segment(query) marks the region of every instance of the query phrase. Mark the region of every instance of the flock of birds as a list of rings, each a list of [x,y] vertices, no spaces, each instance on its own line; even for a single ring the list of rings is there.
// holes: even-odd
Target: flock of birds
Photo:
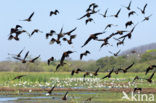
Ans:
[[[107,45],[113,46],[108,41],[112,38],[117,41],[116,45],[119,46],[119,45],[123,45],[126,39],[131,39],[132,35],[133,32],[138,24],[149,20],[152,15],[148,15],[150,16],[145,16],[143,20],[142,21],[135,24],[131,20],[126,22],[125,24],[125,28],[127,29],[128,27],[133,26],[131,30],[129,31],[127,30],[117,30],[116,32],[112,33],[108,36],[105,38],[100,38],[97,36],[105,34],[107,29],[111,28],[113,26],[115,27],[119,25],[112,24],[108,24],[104,29],[104,31],[91,34],[90,35],[81,47],[82,48],[88,44],[89,42],[95,40],[93,41],[103,42],[100,48]],[[72,40],[76,38],[77,35],[72,33],[75,31],[76,31],[77,27],[76,27],[71,30],[67,32],[63,32],[63,26],[60,31],[57,34],[55,30],[49,30],[51,31],[45,34],[46,39],[50,38],[51,36],[50,44],[54,44],[55,43],[61,45],[62,40],[66,42],[70,45],[73,44]],[[84,15],[77,20],[80,20],[86,18],[85,22],[86,26],[89,22],[95,22],[93,18],[90,17],[98,13],[104,18],[112,17],[117,18],[119,18],[121,10],[123,10],[121,8],[118,10],[116,14],[108,16],[108,9],[106,9],[106,10],[103,14],[99,13],[101,11],[96,9],[100,7],[95,3],[93,3],[89,5],[89,6],[86,10]],[[23,29],[21,25],[16,25],[15,28],[11,28],[9,38],[8,36],[8,40],[14,40],[18,41],[20,40],[19,36],[24,33],[28,34],[29,37],[31,37],[36,33],[43,33],[41,30],[37,29],[35,29],[30,33]],[[21,55],[24,49],[23,49],[16,55],[10,54],[8,55],[13,55],[12,57],[22,63],[28,63],[26,62],[34,63],[39,57],[40,59],[40,55],[29,60],[27,58],[29,54],[29,52],[28,50],[23,58],[22,59]],[[121,70],[123,73],[127,73],[128,71],[135,63],[134,62],[128,66],[124,68],[120,68],[115,70],[114,68],[105,76],[101,79],[110,78],[111,78],[111,75],[114,71],[115,74],[118,74]],[[72,51],[70,50],[68,51],[63,52],[60,62],[56,67],[56,71],[61,67],[68,63],[63,62],[73,53],[77,51]],[[127,5],[129,6],[122,6],[127,9],[128,13],[128,18],[130,18],[133,14],[138,15],[138,13],[131,8],[132,1]],[[89,72],[85,72],[83,76],[85,83],[85,77],[90,75],[97,76],[100,69],[99,67],[94,73]],[[133,81],[133,82],[138,79],[144,79],[148,81],[150,83],[152,83],[152,79],[154,75],[155,72],[155,70],[149,78],[143,78],[136,76]],[[145,4],[143,8],[139,8],[138,6],[138,10],[140,10],[142,15],[144,15],[146,14],[146,10],[147,4]],[[90,54],[91,52],[87,50],[86,51],[80,54],[80,60],[82,60],[84,56],[86,56]],[[35,12],[33,12],[29,17],[21,21],[31,22],[32,20],[33,15],[34,17]],[[50,16],[58,15],[60,13],[59,10],[53,10],[55,11],[50,11],[49,17]],[[71,74],[72,76],[76,73],[77,74],[82,71],[84,71],[79,68],[77,69],[72,70]],[[146,75],[150,70],[154,70],[155,67],[156,69],[156,65],[150,65],[146,70]],[[47,64],[50,65],[55,59],[53,56],[47,60]],[[118,56],[121,50],[118,51],[114,53],[110,51],[108,52],[110,53],[114,56]],[[63,100],[67,100],[67,97],[68,91],[67,91],[62,99]],[[23,77],[27,75],[21,75],[16,77],[13,80],[22,78]],[[49,89],[48,93],[51,94],[55,87],[55,86],[50,90]],[[116,38],[114,37],[118,35],[121,37],[117,38]],[[135,88],[134,90],[140,90],[139,88]],[[57,38],[52,37],[56,34]],[[132,53],[136,53],[134,50]]]

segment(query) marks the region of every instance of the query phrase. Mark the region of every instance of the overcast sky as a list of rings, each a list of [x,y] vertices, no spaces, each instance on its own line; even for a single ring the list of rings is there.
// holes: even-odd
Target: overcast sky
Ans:
[[[29,50],[32,57],[38,56],[40,54],[42,60],[46,60],[53,55],[56,59],[60,59],[63,52],[69,50],[73,50],[78,52],[71,55],[71,58],[75,60],[79,60],[79,54],[87,50],[91,51],[91,54],[84,58],[84,60],[96,60],[102,57],[112,55],[107,52],[110,51],[116,52],[120,49],[123,51],[130,48],[146,44],[152,43],[156,41],[156,32],[155,27],[156,21],[156,17],[155,13],[156,9],[156,0],[132,0],[132,4],[131,8],[137,12],[138,16],[134,15],[128,19],[128,15],[127,17],[129,11],[122,7],[122,5],[128,5],[130,0],[3,0],[0,4],[1,4],[0,9],[1,16],[0,17],[0,26],[1,24],[0,33],[0,49],[1,47],[0,56],[0,61],[7,60],[9,56],[8,57],[8,53],[16,54],[25,47],[25,51],[23,52],[22,56]],[[126,39],[124,46],[116,47],[116,40],[110,40],[110,43],[113,44],[113,47],[109,46],[103,47],[100,51],[99,49],[102,42],[92,41],[87,45],[83,48],[80,48],[87,39],[91,33],[102,32],[107,24],[112,23],[120,26],[117,27],[113,27],[107,30],[106,29],[106,33],[98,37],[103,38],[109,35],[117,30],[125,30],[125,23],[131,20],[135,23],[142,21],[144,18],[144,16],[150,16],[148,15],[153,14],[149,21],[141,23],[137,26],[134,32],[131,40]],[[73,45],[69,45],[63,41],[61,46],[56,44],[50,45],[49,42],[51,38],[45,40],[45,34],[52,29],[59,33],[60,30],[63,26],[63,32],[66,32],[76,27],[78,29],[72,34],[77,34],[77,38],[73,40]],[[8,41],[8,37],[10,32],[10,28],[15,27],[17,24],[22,25],[24,29],[31,33],[36,28],[40,29],[43,33],[34,34],[31,39],[25,34],[23,34],[19,37],[21,41],[16,41],[14,40]],[[100,12],[92,16],[95,22],[96,23],[89,23],[86,27],[85,22],[85,18],[81,20],[76,20],[80,17],[85,14],[85,10],[88,8],[89,4],[93,3],[93,2],[99,5]],[[107,18],[103,18],[99,13],[103,13],[108,7],[108,15],[112,15],[116,13],[120,8],[122,9],[118,19],[111,17]],[[148,3],[146,10],[146,14],[143,16],[137,8],[138,7],[142,8],[146,3]],[[20,21],[18,20],[26,19],[32,12],[36,12],[32,18],[32,22],[28,22]],[[50,11],[57,9],[61,12],[58,15],[50,17],[49,16]],[[133,26],[126,29],[130,31]]]

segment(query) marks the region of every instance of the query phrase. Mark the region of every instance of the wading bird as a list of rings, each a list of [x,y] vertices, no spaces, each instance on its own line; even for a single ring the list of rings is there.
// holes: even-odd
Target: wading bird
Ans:
[[[146,79],[144,80],[146,80],[150,83],[152,83],[152,79],[155,73],[155,70],[150,77]]]
[[[69,35],[70,36],[72,32],[74,32],[77,28],[76,26],[75,28],[68,32],[64,33],[64,35]]]
[[[68,40],[67,38],[63,38],[63,41],[67,41],[70,46],[72,43],[72,39],[75,39],[76,37],[76,35],[70,35],[70,39]]]
[[[87,12],[87,13],[78,19],[79,20],[83,19],[85,17],[89,18],[91,15],[96,13],[100,11],[99,10],[97,11]]]
[[[135,24],[131,21],[129,21],[125,23],[125,27],[128,28],[126,27],[133,25],[131,24]]]
[[[88,44],[91,40],[96,40],[98,35],[100,35],[106,32],[98,32],[100,33],[95,33],[90,35],[89,37],[83,45],[84,46],[80,46],[83,47]]]
[[[54,33],[57,33],[53,30],[49,30],[51,31],[48,33],[46,33],[46,38],[47,40],[49,36],[53,36]]]
[[[109,24],[105,27],[105,31],[107,28],[111,28],[113,26],[117,26],[119,25]]]
[[[85,22],[86,26],[88,23],[88,22],[92,22],[93,21],[95,23],[93,19],[92,18],[88,18]]]
[[[150,65],[146,70],[145,75],[147,75],[149,71],[154,69],[155,67],[156,69],[156,65]]]
[[[29,18],[22,20],[20,21],[25,21],[30,22],[33,15],[34,15],[34,11],[29,17]]]
[[[131,10],[131,7],[130,9],[132,1],[131,0],[129,4],[126,8],[126,6],[122,6],[124,7],[128,10]]]
[[[138,76],[134,76],[136,77],[133,79],[133,82],[135,82],[135,80],[142,79]]]
[[[20,76],[16,76],[13,80],[19,79],[27,75],[18,75]]]
[[[50,96],[52,92],[56,86],[53,86],[48,92],[48,93]]]
[[[67,98],[68,90],[63,97],[62,100],[67,100]]]
[[[146,17],[144,17],[144,20],[143,18],[142,22],[146,21],[150,20],[149,19],[152,15],[152,14]]]
[[[30,63],[34,63],[40,56],[40,55],[36,57],[31,60],[29,60]]]
[[[134,88],[133,92],[135,93],[137,91],[141,92],[142,90],[142,88]]]
[[[50,15],[49,16],[55,15],[59,14],[59,11],[57,10],[53,11],[50,11]]]
[[[23,63],[26,63],[26,59],[29,53],[29,50],[25,55],[24,59],[19,58],[17,57],[13,57],[14,59],[19,60]]]
[[[24,49],[23,49],[15,56],[20,57],[21,57],[21,53],[22,53]]]
[[[44,33],[38,29],[34,29],[30,35],[31,36],[35,33],[39,33],[37,32]]]
[[[108,78],[112,78],[111,77],[112,72],[113,74],[114,68],[109,72],[110,73],[102,78],[103,79]]]
[[[90,51],[86,50],[85,52],[80,54],[80,60],[82,60],[83,56],[87,56],[87,54],[90,54]]]
[[[114,16],[112,17],[118,18],[119,14],[121,11],[121,9],[119,9],[117,13],[115,15],[111,15],[111,17]]]
[[[128,17],[131,17],[129,16],[133,15],[137,13],[134,11],[132,11],[128,13]]]
[[[91,74],[89,73],[91,72],[85,72],[83,76],[83,80],[85,83],[85,77]]]
[[[140,13],[145,14],[145,10],[147,6],[147,4],[144,4],[146,5],[142,8],[144,9],[142,9],[138,7],[137,8],[142,12]]]
[[[113,36],[109,36],[103,39],[97,39],[97,41],[103,41],[105,43],[101,44],[100,49],[104,46],[106,45],[110,45],[108,42],[108,40]],[[111,44],[111,46],[112,46],[112,45]]]
[[[64,35],[62,32],[63,32],[63,27],[62,27],[59,34],[57,34],[57,39],[53,38],[51,39],[50,44],[52,44],[56,42],[58,44],[62,43],[61,42],[60,39],[65,36]]]
[[[16,35],[14,37],[11,33],[10,35],[8,39],[8,40],[12,40],[13,39],[17,41],[19,41],[19,35],[23,33],[27,33],[30,37],[30,34],[25,30],[18,30],[14,32]]]
[[[54,44],[56,41],[56,43],[62,45],[59,43],[61,43],[59,35],[57,39],[53,38],[51,39],[49,44]]]
[[[21,54],[25,48],[23,49],[16,55],[15,56],[19,58],[21,57]],[[9,54],[7,55],[11,55],[13,54]]]
[[[63,63],[66,57],[69,57],[69,54],[71,54],[75,51],[69,51],[71,50],[67,51],[63,53],[60,61],[60,65],[61,65],[65,64]]]
[[[99,67],[93,74],[95,76],[97,76],[100,69]]]
[[[18,31],[20,30],[18,29],[23,27],[20,25],[16,25],[16,27],[15,28],[11,28],[10,33],[10,35],[17,32]]]
[[[122,35],[123,35],[124,32],[128,32],[129,31],[122,30],[118,30],[114,33],[117,35],[117,34]]]
[[[81,71],[83,71],[79,68],[75,69],[77,70],[72,70],[71,75],[72,76],[73,76],[75,72],[77,74]]]
[[[98,7],[96,3],[91,3],[87,9],[86,12],[92,11],[92,9],[90,8],[94,7],[94,8]]]
[[[119,52],[113,53],[110,51],[108,52],[110,53],[114,55],[114,56],[118,56],[118,54],[119,54],[121,50],[117,51]]]
[[[105,19],[107,17],[108,7],[105,12],[103,13],[105,14],[99,14],[102,15]]]
[[[117,48],[118,46],[123,44],[124,45],[125,38],[124,37],[122,41],[118,39],[114,38],[114,39],[118,41],[117,44]]]
[[[121,36],[119,39],[127,37],[130,39],[131,39],[132,35],[133,32],[136,26],[136,24],[131,30],[130,32],[125,35]]]
[[[62,66],[64,66],[64,64],[68,64],[67,63],[63,63],[63,65],[60,64],[59,63],[56,67],[56,71],[55,72]]]
[[[120,72],[120,70],[123,71],[123,73],[127,73],[127,72],[135,63],[133,61],[133,63],[124,69],[119,69]]]
[[[50,65],[50,62],[53,61],[54,61],[54,57],[52,57],[47,60],[47,64]]]

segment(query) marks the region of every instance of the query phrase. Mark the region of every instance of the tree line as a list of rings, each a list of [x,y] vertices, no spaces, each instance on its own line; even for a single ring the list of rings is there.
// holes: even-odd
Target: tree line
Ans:
[[[100,71],[102,72],[106,72],[114,67],[115,69],[127,67],[127,65],[129,65],[133,62],[135,62],[135,65],[128,71],[131,72],[141,72],[145,71],[145,70],[149,65],[154,64],[156,63],[156,52],[147,52],[143,54],[133,53],[135,54],[130,54],[114,57],[115,56],[105,57],[101,58],[95,61],[93,60],[86,61],[82,61],[78,60],[76,61],[69,59],[65,61],[67,64],[60,68],[59,69],[58,71],[61,72],[70,72],[71,70],[79,68],[83,70],[84,71],[94,71],[98,68],[100,67]],[[3,72],[7,71],[18,72],[54,72],[56,69],[56,67],[59,62],[59,61],[56,60],[50,64],[50,66],[47,65],[47,62],[46,62],[39,60],[34,63],[35,64],[29,63],[23,64],[17,61],[13,61],[7,60],[9,61],[4,61],[0,62],[0,71]]]

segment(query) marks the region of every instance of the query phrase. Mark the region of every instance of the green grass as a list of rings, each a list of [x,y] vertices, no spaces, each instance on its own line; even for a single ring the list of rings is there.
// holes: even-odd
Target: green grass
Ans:
[[[0,87],[21,88],[50,88],[55,85],[58,87],[74,87],[95,88],[100,90],[105,88],[108,90],[107,88],[113,84],[115,86],[121,86],[121,88],[126,88],[125,85],[128,88],[134,88],[135,86],[145,88],[156,88],[156,76],[154,76],[152,85],[146,82],[148,81],[142,80],[137,80],[135,85],[131,85],[130,87],[128,82],[132,83],[134,77],[137,75],[141,77],[145,78],[149,77],[151,74],[150,72],[146,77],[144,73],[125,73],[127,74],[120,73],[117,75],[113,73],[112,78],[108,79],[109,78],[102,80],[101,78],[107,74],[109,73],[99,73],[99,74],[96,78],[94,77],[87,77],[85,82],[81,81],[83,80],[83,73],[77,74],[76,74],[72,77],[69,72],[55,72],[57,73],[46,72],[0,72]],[[88,99],[87,98],[93,97],[92,102],[93,103],[130,103],[130,101],[124,99],[124,100],[121,99],[123,95],[121,92],[103,91],[92,91],[88,92],[82,91],[69,91],[67,103],[89,103],[91,102],[86,102],[84,101]],[[19,97],[20,95],[20,99],[16,101],[13,102],[16,103],[29,101],[29,103],[33,103],[34,101],[38,103],[52,103],[50,102],[57,103],[62,103],[66,101],[61,100],[61,99],[66,91],[53,91],[53,93],[51,96],[47,96],[50,98],[30,98],[35,96],[37,97],[41,96],[45,97],[45,94],[48,92],[43,90],[43,91],[38,92],[32,91],[31,95],[28,95],[28,93],[24,94],[26,92],[18,91],[19,90],[10,92],[2,91],[0,92],[0,96],[2,95],[6,95],[12,93],[14,97]],[[15,77],[19,75],[24,75],[28,75],[24,77],[19,80],[11,80]],[[21,96],[26,97],[31,97],[27,99],[25,98],[22,99]],[[53,99],[52,98],[57,98],[57,100]],[[37,95],[36,95],[37,92],[39,94]],[[147,103],[145,102],[140,102],[143,103]],[[35,93],[35,94],[34,96],[33,93]],[[102,87],[97,87],[100,86]],[[131,95],[130,93],[129,96]]]
[[[156,52],[156,49],[150,49],[152,50],[148,50],[145,52],[151,53],[152,52]]]
[[[72,77],[70,74],[70,72],[58,72],[54,73],[50,72],[0,72],[0,87],[6,86],[9,87],[23,87],[21,86],[28,87],[42,87],[46,86],[47,87],[51,87],[56,84],[56,86],[61,87],[77,87],[94,88],[98,88],[98,84],[102,86],[106,86],[106,89],[109,85],[110,87],[112,82],[116,83],[114,84],[116,85],[125,86],[120,84],[124,84],[130,88],[132,88],[135,86],[137,86],[145,88],[156,88],[156,76],[154,76],[152,85],[145,80],[137,80],[135,85],[131,86],[128,86],[128,82],[131,82],[132,84],[133,79],[136,75],[143,78],[148,78],[151,74],[150,72],[146,77],[144,73],[129,73],[123,74],[125,73],[120,73],[117,75],[113,73],[112,76],[113,77],[109,79],[107,78],[103,80],[104,79],[100,79],[107,74],[109,73],[98,73],[100,74],[96,77],[86,77],[86,82],[83,82],[83,73],[77,74],[76,74]],[[14,76],[15,77],[19,75],[28,75],[18,80],[13,80]],[[88,78],[88,82],[87,80]]]

